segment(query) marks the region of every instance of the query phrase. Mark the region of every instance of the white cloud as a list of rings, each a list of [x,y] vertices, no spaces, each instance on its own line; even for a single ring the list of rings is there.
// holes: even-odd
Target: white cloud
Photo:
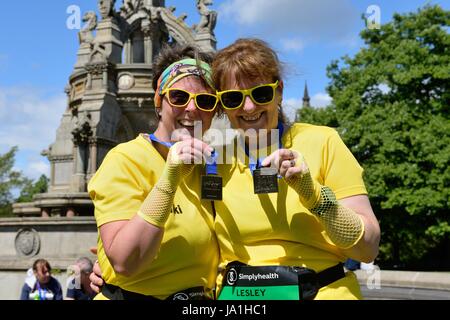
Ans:
[[[287,51],[296,52],[300,52],[302,51],[304,47],[304,43],[300,39],[294,38],[288,38],[290,39],[285,38],[285,39],[280,40],[282,47],[283,50]]]
[[[349,37],[356,26],[361,23],[360,14],[352,4],[350,0],[343,0],[339,1],[329,0],[318,0],[314,1],[308,0],[225,0],[219,8],[219,12],[223,20],[246,28],[248,33],[254,33],[253,27],[266,37],[293,35],[299,36],[300,35],[308,40],[330,40],[334,42],[341,42]]]
[[[287,99],[284,99],[283,104],[283,111],[290,121],[295,121],[296,111],[300,109],[302,107],[302,103],[303,103],[301,98],[291,98]]]
[[[15,167],[26,176],[32,179],[37,179],[43,174],[49,176],[50,170],[50,166],[48,160],[41,156],[40,152],[54,142],[56,135],[56,131],[66,107],[66,97],[64,93],[50,95],[45,91],[32,87],[0,87],[0,135],[0,154],[9,151],[12,146],[18,146],[18,151],[15,158]]]
[[[316,93],[311,99],[311,106],[318,108],[326,107],[327,106],[331,104],[332,100],[332,99],[328,94],[324,93]]]
[[[259,22],[264,19],[266,15],[270,12],[276,12],[278,5],[286,1],[282,0],[276,1],[254,0],[227,0],[221,5],[220,9],[226,17],[230,16],[234,16],[237,21],[241,24],[246,25],[251,25]]]
[[[25,175],[33,179],[37,179],[38,178],[43,174],[47,176],[48,178],[50,175],[50,167],[49,163],[41,160],[41,161],[30,162],[26,168],[23,171]]]
[[[18,146],[20,150],[27,150],[39,153],[50,145],[54,141],[57,128],[63,113],[66,107],[66,97],[63,93],[49,96],[46,92],[32,87],[0,87],[0,123],[2,123],[0,130],[0,145],[2,149],[5,147]]]
[[[296,116],[296,112],[303,107],[303,98],[287,98],[289,99],[284,99],[283,104],[283,111],[290,121],[294,121]],[[328,94],[324,93],[316,93],[311,99],[310,103],[312,107],[317,108],[322,108],[328,106],[332,103],[332,98]]]

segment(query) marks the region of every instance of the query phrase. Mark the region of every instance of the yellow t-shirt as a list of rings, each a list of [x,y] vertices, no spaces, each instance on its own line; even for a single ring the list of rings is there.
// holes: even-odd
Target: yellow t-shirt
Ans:
[[[331,242],[319,220],[302,205],[296,192],[285,183],[284,179],[279,179],[279,193],[256,195],[253,190],[253,176],[248,166],[233,156],[233,164],[220,166],[220,173],[223,178],[223,201],[215,201],[216,214],[215,227],[221,253],[220,268],[225,267],[229,262],[238,261],[254,266],[271,265],[283,265],[307,267],[319,272],[346,260],[342,251]],[[298,151],[302,153],[310,169],[312,177],[321,184],[330,187],[339,199],[367,193],[362,177],[363,170],[341,139],[336,131],[331,128],[302,124],[295,124],[283,135],[282,142],[284,148]],[[316,299],[350,299],[361,298],[359,286],[354,275],[349,273],[346,277],[321,289]],[[222,277],[218,276],[218,287]],[[248,158],[244,161],[248,164]]]
[[[154,260],[148,262],[148,267],[129,277],[125,277],[115,273],[105,253],[101,239],[98,239],[98,258],[103,274],[103,278],[107,283],[118,286],[126,290],[156,297],[162,299],[176,292],[192,287],[203,286],[210,289],[214,288],[217,271],[218,257],[218,245],[213,229],[213,216],[202,207],[200,199],[200,188],[201,166],[197,166],[194,170],[180,185],[175,195],[172,213],[167,222],[159,253]],[[164,160],[149,141],[141,135],[134,140],[117,146],[108,153],[99,169],[89,183],[88,190],[95,205],[95,215],[98,228],[103,225],[114,221],[129,220],[137,213],[142,203],[160,177],[165,164]]]

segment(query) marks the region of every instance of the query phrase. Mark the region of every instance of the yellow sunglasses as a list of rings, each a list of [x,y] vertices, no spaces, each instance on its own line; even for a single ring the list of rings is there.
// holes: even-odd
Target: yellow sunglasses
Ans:
[[[174,88],[170,88],[163,90],[162,95],[167,94],[169,104],[175,107],[186,107],[191,100],[194,99],[195,105],[197,108],[203,111],[210,112],[214,111],[219,101],[217,96],[213,94],[207,93],[198,93],[194,94],[185,90]]]
[[[234,110],[242,107],[244,103],[246,96],[250,96],[251,100],[258,105],[263,105],[268,104],[273,102],[275,98],[275,90],[279,85],[279,81],[274,82],[276,83],[271,84],[267,84],[259,85],[249,89],[239,90],[227,90],[216,93],[219,99],[225,109]]]

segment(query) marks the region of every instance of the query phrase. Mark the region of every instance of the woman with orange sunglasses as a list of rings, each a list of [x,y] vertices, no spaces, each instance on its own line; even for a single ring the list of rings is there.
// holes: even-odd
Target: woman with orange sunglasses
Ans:
[[[141,134],[134,140],[118,145],[109,152],[87,187],[95,206],[95,216],[99,230],[98,251],[98,260],[104,282],[101,293],[95,298],[115,300],[213,299],[218,259],[218,248],[213,229],[213,217],[203,208],[199,197],[201,168],[192,163],[202,162],[204,157],[210,157],[212,149],[202,142],[193,138],[196,123],[200,124],[200,135],[209,128],[218,102],[212,82],[210,64],[212,56],[198,52],[193,46],[165,48],[153,66],[156,113],[159,120],[156,131],[152,134]]]
[[[275,52],[263,41],[256,39],[241,39],[217,53],[213,63],[213,76],[221,104],[234,129],[239,129],[240,135],[235,144],[237,149],[243,149],[244,157],[234,156],[232,163],[219,166],[219,174],[223,179],[223,200],[214,202],[215,227],[220,249],[220,269],[224,270],[218,281],[218,300],[265,299],[360,299],[361,295],[357,279],[353,273],[345,273],[342,264],[348,257],[363,262],[373,261],[377,255],[380,235],[378,222],[372,210],[362,176],[363,170],[334,129],[300,123],[292,125],[288,124],[281,109],[283,86],[280,63]]]

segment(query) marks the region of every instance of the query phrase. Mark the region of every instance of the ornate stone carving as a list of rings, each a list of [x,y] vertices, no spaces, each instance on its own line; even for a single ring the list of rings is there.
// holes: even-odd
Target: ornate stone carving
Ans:
[[[92,11],[88,11],[83,17],[83,22],[86,23],[84,28],[79,32],[79,41],[81,45],[86,44],[90,45],[93,43],[94,39],[93,31],[96,29],[97,25],[97,15]]]
[[[100,13],[102,17],[102,19],[107,19],[113,16],[114,12],[114,10],[115,0],[99,0],[98,3],[98,8]]]
[[[212,10],[209,10],[208,7],[209,6],[213,4],[213,0],[197,0],[197,8],[201,16],[201,18],[199,24],[194,26],[194,30],[198,33],[206,32],[211,33],[212,33],[216,25],[217,21],[217,12]]]
[[[24,228],[19,230],[15,238],[15,245],[16,251],[19,256],[30,257],[34,256],[38,254],[40,249],[40,239],[39,235],[36,230],[29,228]]]
[[[107,71],[108,69],[108,63],[104,62],[99,62],[101,63],[92,63],[86,64],[85,68],[90,74],[95,75],[102,75],[104,71]]]
[[[81,112],[78,116],[78,118],[76,122],[75,128],[72,130],[73,140],[76,145],[81,145],[88,144],[89,140],[89,139],[93,134],[92,128],[91,125],[91,116],[89,112]]]
[[[107,65],[107,55],[105,47],[101,44],[99,43],[95,43],[91,52],[89,56],[89,61],[87,65],[86,66],[94,64]]]
[[[165,28],[167,31],[169,36],[173,38],[176,42],[180,44],[191,43],[195,43],[194,34],[193,36],[192,30],[183,20],[184,15],[178,18],[174,15],[175,7],[164,8],[160,7],[162,8],[158,8],[158,12],[159,16],[163,23]]]
[[[117,100],[123,103],[123,102],[132,103],[136,103],[140,109],[141,108],[142,108],[144,104],[149,104],[153,103],[153,99],[152,98],[134,97],[121,97]]]
[[[152,38],[158,33],[158,24],[153,22],[151,19],[145,19],[147,20],[142,20],[141,25],[141,29],[144,35],[144,36]]]

